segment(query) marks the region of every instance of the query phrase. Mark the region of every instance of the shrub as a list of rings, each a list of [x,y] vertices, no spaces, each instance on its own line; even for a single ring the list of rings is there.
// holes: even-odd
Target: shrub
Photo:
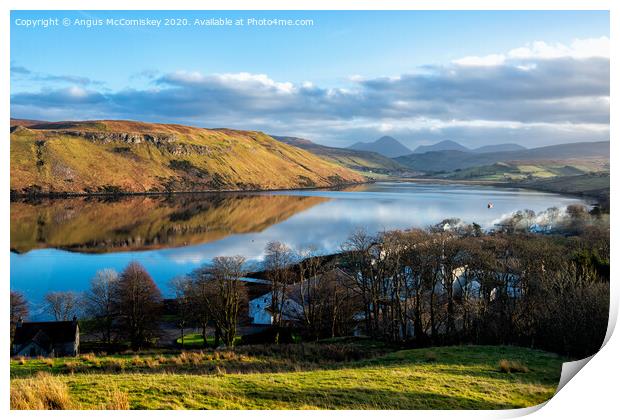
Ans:
[[[81,355],[81,359],[84,361],[93,363],[96,359],[95,354],[93,353],[89,353]]]
[[[46,358],[47,359],[42,359],[42,363],[48,367],[53,367],[54,365],[54,361],[52,359]]]
[[[125,366],[124,367],[124,362],[121,360],[115,359],[111,359],[113,360],[107,360],[102,366],[103,370],[109,372],[119,372],[123,370]]]
[[[150,369],[152,369],[159,366],[160,362],[156,359],[149,358],[145,360],[146,366]]]
[[[40,372],[32,378],[16,380],[11,383],[10,394],[10,408],[16,410],[63,410],[76,408],[72,402],[66,385],[56,377],[44,372]]]
[[[134,366],[141,366],[145,363],[144,362],[140,357],[141,356],[135,355],[131,360],[131,365]]]
[[[499,368],[500,372],[507,373],[526,373],[530,371],[525,365],[518,361],[512,361],[504,359],[499,361]]]
[[[76,367],[77,369],[78,363],[74,361],[65,361],[63,365],[64,370],[71,373],[75,372]]]

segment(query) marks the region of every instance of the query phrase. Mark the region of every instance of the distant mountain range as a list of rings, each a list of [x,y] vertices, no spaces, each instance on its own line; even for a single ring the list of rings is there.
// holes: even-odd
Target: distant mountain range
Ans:
[[[348,149],[363,151],[375,152],[387,157],[392,158],[409,154],[413,152],[397,140],[389,136],[384,136],[373,142],[357,142],[348,147]]]
[[[589,158],[599,157],[609,159],[609,141],[588,142],[564,144],[528,149],[509,151],[496,151],[489,153],[481,153],[472,151],[452,150],[432,151],[424,153],[414,153],[396,158],[399,163],[413,170],[428,172],[443,172],[494,164],[498,162],[523,161],[554,160]]]
[[[520,145],[512,143],[508,143],[493,145],[488,145],[473,149],[468,148],[452,140],[445,140],[432,145],[418,146],[412,153],[422,153],[442,151],[448,151],[448,150],[465,152],[480,153],[503,152],[526,150],[526,148]]]
[[[318,144],[306,139],[296,137],[271,135],[275,139],[285,143],[308,151],[326,160],[359,172],[364,172],[381,173],[385,174],[407,169],[396,161],[381,154],[375,152],[343,148],[331,147]]]
[[[367,151],[377,153],[390,158],[394,158],[408,155],[412,153],[418,154],[422,154],[430,152],[449,151],[456,151],[472,153],[483,153],[504,152],[521,151],[527,149],[520,145],[512,143],[489,145],[471,149],[456,142],[451,140],[446,140],[430,145],[423,145],[419,146],[413,151],[394,138],[389,136],[384,136],[373,142],[358,142],[348,147],[348,149],[362,151]]]

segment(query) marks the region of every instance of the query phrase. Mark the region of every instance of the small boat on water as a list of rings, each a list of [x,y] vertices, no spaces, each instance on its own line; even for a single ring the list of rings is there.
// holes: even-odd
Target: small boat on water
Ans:
[[[495,205],[491,202],[490,201],[487,205],[488,210],[489,209],[492,209],[494,206]]]

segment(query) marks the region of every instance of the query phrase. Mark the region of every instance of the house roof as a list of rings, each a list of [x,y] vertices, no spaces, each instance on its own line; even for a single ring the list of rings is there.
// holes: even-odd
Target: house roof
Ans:
[[[70,321],[59,321],[57,322],[25,322],[20,326],[16,328],[13,343],[17,345],[27,344],[28,342],[33,341],[45,348],[51,343],[74,342],[76,334],[77,323]]]
[[[306,280],[306,287],[309,286],[313,287],[317,285],[321,282],[338,280],[339,281],[347,281],[351,279],[351,276],[339,268],[336,267],[324,273],[310,278]],[[299,302],[301,301],[301,297],[300,282],[286,286],[285,296],[289,299]],[[271,294],[270,288],[265,288],[262,293],[252,294],[248,293],[250,301],[255,301],[258,299],[262,299]]]
[[[248,297],[250,301],[265,295],[266,294],[270,293],[271,287],[270,283],[266,284],[258,283],[246,283],[245,285]]]

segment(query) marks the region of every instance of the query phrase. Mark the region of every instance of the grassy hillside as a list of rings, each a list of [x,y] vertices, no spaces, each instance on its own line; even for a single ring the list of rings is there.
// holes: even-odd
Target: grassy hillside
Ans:
[[[519,187],[528,188],[558,193],[562,193],[582,195],[596,198],[600,206],[608,212],[610,203],[610,176],[609,172],[594,173],[572,176],[557,177],[548,179],[536,179],[524,181],[518,184]]]
[[[527,161],[558,160],[592,158],[609,159],[609,142],[584,142],[543,147],[517,151],[486,153],[471,153],[453,150],[449,151],[430,152],[421,154],[413,154],[396,158],[399,163],[412,169],[429,173],[438,172],[448,172],[480,166],[492,165],[501,162]]]
[[[35,203],[25,200],[11,203],[11,250],[22,253],[37,248],[50,247],[81,252],[114,252],[183,246],[214,241],[233,234],[259,232],[296,214],[328,200],[322,197],[308,197],[276,195],[272,196],[229,193],[216,194],[184,195],[178,197],[144,196],[123,197],[115,200],[102,200],[83,197],[51,200]]]
[[[11,191],[17,193],[52,192],[92,193],[278,189],[317,187],[325,187],[365,181],[363,176],[296,147],[284,144],[260,132],[219,129],[205,129],[169,124],[150,124],[136,121],[93,121],[29,124],[29,127],[14,125],[11,129]]]
[[[326,160],[334,163],[338,165],[343,166],[367,176],[378,176],[401,171],[407,169],[395,160],[374,152],[324,146],[312,142],[308,140],[294,137],[272,136],[276,139],[283,142],[306,150]]]
[[[84,355],[80,358],[20,360],[11,360],[11,408],[22,408],[35,405],[37,399],[45,398],[44,388],[53,385],[55,394],[62,399],[61,408],[110,408],[122,404],[122,408],[145,409],[498,409],[525,407],[540,404],[553,396],[559,380],[563,359],[545,352],[515,347],[465,346],[395,351],[367,359],[355,361],[357,353],[333,345],[316,353],[317,346],[309,344],[294,351],[276,351],[272,348],[241,347],[236,351],[196,353],[105,356]],[[41,371],[48,372],[54,376],[41,375]],[[32,389],[39,389],[34,396]]]
[[[596,172],[609,172],[609,160],[601,158],[585,158],[583,159],[549,160],[545,161],[536,160],[530,161],[499,162],[492,165],[481,166],[464,169],[460,169],[442,176],[449,179],[463,179],[493,181],[517,181],[540,178],[544,179],[548,178],[581,175]]]

